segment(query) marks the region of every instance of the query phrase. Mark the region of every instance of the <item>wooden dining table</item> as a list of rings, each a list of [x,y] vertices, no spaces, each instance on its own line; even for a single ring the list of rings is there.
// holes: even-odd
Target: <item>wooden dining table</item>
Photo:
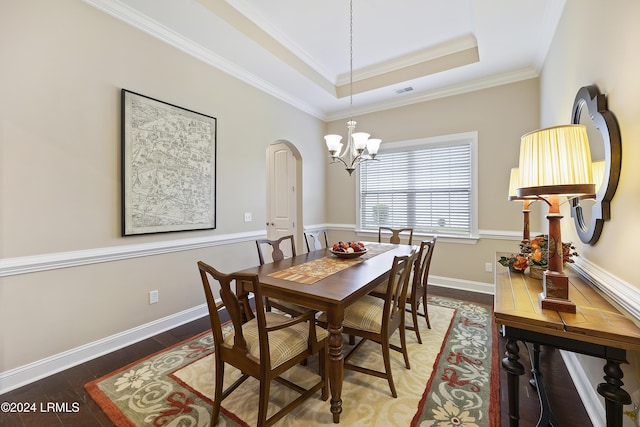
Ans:
[[[326,313],[328,321],[329,366],[328,371],[331,395],[330,407],[334,423],[339,423],[342,410],[342,401],[341,397],[344,374],[342,325],[346,308],[371,291],[387,278],[395,256],[409,255],[413,246],[405,245],[370,243],[364,243],[370,252],[357,259],[344,260],[336,258],[329,249],[318,250],[247,269],[241,272],[258,275],[263,295],[295,303]],[[326,275],[322,271],[328,265]]]

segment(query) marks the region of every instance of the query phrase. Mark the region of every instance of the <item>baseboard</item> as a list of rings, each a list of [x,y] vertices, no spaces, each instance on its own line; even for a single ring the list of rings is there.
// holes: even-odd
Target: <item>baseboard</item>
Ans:
[[[442,287],[474,292],[493,295],[495,292],[495,285],[491,283],[478,282],[439,276],[429,275],[429,284]]]
[[[561,350],[560,353],[581,399],[588,415],[594,427],[606,427],[606,411],[596,390],[590,382],[584,370],[575,353]]]
[[[208,314],[206,303],[126,331],[69,350],[5,372],[0,373],[0,394],[2,394],[88,361],[161,333],[186,323],[196,320]]]

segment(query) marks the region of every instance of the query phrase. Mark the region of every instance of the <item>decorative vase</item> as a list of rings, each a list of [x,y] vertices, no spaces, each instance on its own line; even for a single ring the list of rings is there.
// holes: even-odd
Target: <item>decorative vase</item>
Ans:
[[[547,268],[546,266],[532,265],[529,266],[530,272],[530,277],[536,279],[542,279],[543,277],[544,272]]]

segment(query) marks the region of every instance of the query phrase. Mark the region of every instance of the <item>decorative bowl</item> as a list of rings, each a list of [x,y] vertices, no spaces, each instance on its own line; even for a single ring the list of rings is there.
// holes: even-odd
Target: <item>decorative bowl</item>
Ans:
[[[358,252],[337,252],[330,248],[330,252],[336,256],[340,258],[350,259],[351,258],[355,258],[359,257],[368,252],[368,251],[367,247],[363,250]]]

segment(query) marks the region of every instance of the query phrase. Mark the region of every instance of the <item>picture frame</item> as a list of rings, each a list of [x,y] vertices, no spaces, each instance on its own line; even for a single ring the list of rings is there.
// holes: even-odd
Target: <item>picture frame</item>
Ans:
[[[127,90],[121,89],[121,130],[122,236],[157,233],[216,229],[216,181],[217,119],[212,117]]]

